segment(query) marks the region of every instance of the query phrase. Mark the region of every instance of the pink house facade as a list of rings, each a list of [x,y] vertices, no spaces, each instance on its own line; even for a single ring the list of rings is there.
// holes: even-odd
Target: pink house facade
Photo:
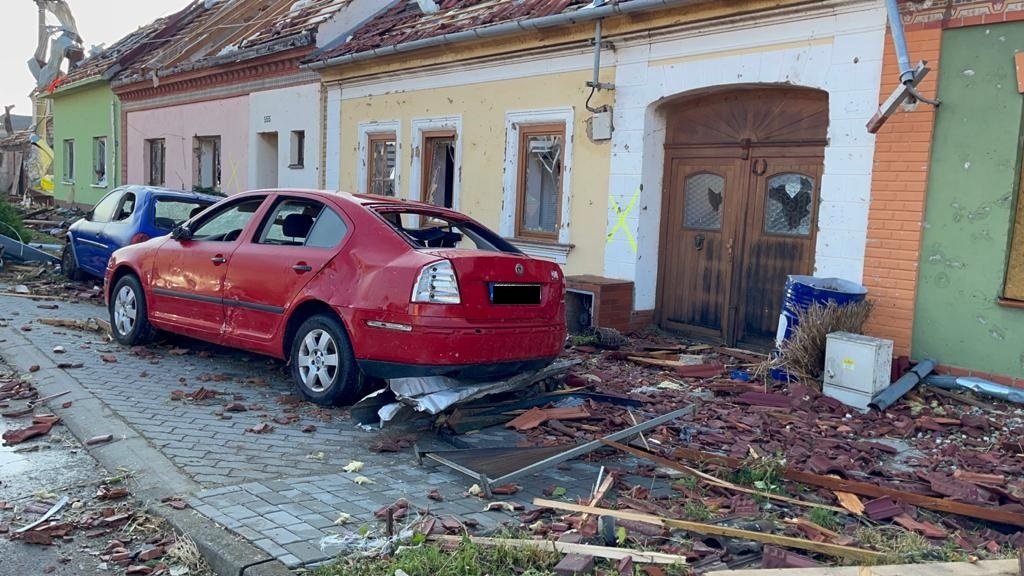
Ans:
[[[162,185],[175,189],[211,188],[229,195],[249,189],[249,96],[241,96],[125,112],[126,145],[129,151],[143,151],[127,162],[127,183]],[[162,159],[164,168],[161,183],[159,168],[154,165]]]

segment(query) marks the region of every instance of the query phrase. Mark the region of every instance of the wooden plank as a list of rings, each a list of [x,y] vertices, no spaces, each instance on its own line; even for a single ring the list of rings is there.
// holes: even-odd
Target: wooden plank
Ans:
[[[755,495],[769,499],[805,507],[820,508],[844,514],[850,513],[847,509],[830,505],[805,501],[772,493],[751,489],[728,482],[673,461],[630,446],[624,445],[614,441],[602,440],[604,444],[635,456],[646,459],[661,466],[687,474],[719,487],[742,493]]]
[[[1024,94],[1024,53],[1016,52],[1014,56],[1017,83],[1018,87],[1018,92]]]
[[[618,519],[629,520],[680,529],[699,534],[721,536],[743,539],[786,547],[807,550],[836,557],[871,563],[884,558],[882,553],[851,547],[812,541],[804,539],[745,530],[729,527],[666,518],[647,514],[593,507],[537,498],[533,500],[533,505],[561,510],[594,514],[614,517]]]
[[[781,477],[788,480],[838,491],[873,497],[889,496],[905,503],[929,509],[1016,526],[1024,527],[1024,514],[1015,513],[988,507],[983,507],[956,501],[930,497],[862,482],[815,474],[788,468],[782,472]],[[743,465],[743,461],[736,458],[707,453],[687,448],[675,448],[674,455],[679,458],[695,462],[701,462],[736,469]]]
[[[686,557],[650,551],[640,551],[623,548],[612,548],[602,546],[542,540],[508,539],[467,536],[432,535],[428,540],[458,544],[466,537],[474,544],[493,547],[522,548],[522,547],[546,549],[565,554],[571,553],[587,555],[615,560],[620,560],[624,558],[632,558],[635,563],[642,564],[651,564],[680,565],[686,564]]]
[[[676,368],[686,366],[683,362],[668,360],[635,356],[628,356],[628,360],[641,364],[659,367],[672,368]]]
[[[948,563],[934,563],[903,565],[885,565],[866,567],[848,566],[844,567],[832,566],[792,569],[761,569],[727,570],[708,572],[705,576],[1018,576],[1017,560],[990,560],[971,563],[966,562]]]

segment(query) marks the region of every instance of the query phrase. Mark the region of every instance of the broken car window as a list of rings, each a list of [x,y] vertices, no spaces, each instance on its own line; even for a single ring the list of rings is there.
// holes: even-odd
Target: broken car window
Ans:
[[[210,204],[190,200],[176,199],[156,196],[154,212],[154,226],[162,230],[169,231],[189,218],[194,210],[198,208],[204,208]]]
[[[453,218],[426,210],[390,209],[385,208],[375,210],[398,233],[415,247],[420,248],[472,249],[496,252],[521,253],[518,249],[490,230],[472,221]]]

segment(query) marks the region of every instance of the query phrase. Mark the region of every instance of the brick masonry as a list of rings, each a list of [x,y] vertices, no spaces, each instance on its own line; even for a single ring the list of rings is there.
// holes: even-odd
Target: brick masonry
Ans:
[[[911,344],[928,171],[935,112],[931,106],[920,104],[911,112],[901,110],[888,119],[876,136],[863,282],[875,307],[867,328],[869,334],[893,340],[895,355],[909,355]],[[906,32],[908,44],[914,59],[928,61],[932,71],[918,88],[924,95],[934,95],[937,87],[941,31],[937,29],[920,29]],[[880,100],[884,101],[898,85],[899,69],[891,37],[887,35],[884,54]]]
[[[254,544],[293,568],[325,561],[340,551],[331,539],[353,534],[363,526],[378,532],[382,526],[372,513],[402,497],[436,515],[450,515],[478,520],[482,533],[518,519],[506,512],[483,512],[486,501],[465,495],[473,480],[434,463],[417,466],[412,450],[381,454],[370,451],[368,446],[381,436],[398,432],[367,431],[357,426],[343,409],[321,409],[306,403],[298,407],[299,420],[285,426],[271,420],[285,411],[277,400],[294,392],[285,366],[278,361],[178,338],[151,347],[151,358],[133,354],[129,348],[105,341],[97,334],[55,328],[33,322],[37,317],[104,318],[107,311],[94,305],[61,303],[59,310],[39,310],[35,301],[0,296],[0,341],[4,341],[4,331],[21,331],[43,353],[54,362],[82,363],[65,371],[170,460],[183,473],[202,486],[197,493],[185,495],[195,510]],[[514,481],[523,487],[519,493],[501,499],[528,505],[549,486],[564,486],[569,502],[590,494],[599,465],[578,460]],[[511,431],[490,429],[462,437],[472,446],[514,446],[520,438]],[[425,449],[454,449],[438,441],[430,429],[430,420],[421,420],[400,430]],[[195,391],[201,387],[221,392],[217,398],[199,402],[171,400],[171,390]],[[237,401],[251,408],[247,411],[227,413],[229,420],[216,415],[224,405]],[[255,434],[245,430],[265,422],[275,427],[271,433]],[[341,468],[355,460],[365,463],[359,473],[345,473]],[[604,463],[628,470],[637,466],[632,459]],[[432,502],[425,497],[435,487],[445,496],[444,502]],[[333,524],[343,512],[353,517],[347,525]],[[44,370],[34,375],[42,383],[52,377]],[[355,484],[358,475],[372,479],[374,484]],[[100,355],[114,355],[118,362],[104,364]],[[318,428],[311,435],[300,430],[311,423]],[[629,477],[630,482],[651,485],[651,480]],[[661,479],[655,487],[669,490],[668,480]],[[170,353],[175,347],[188,352],[180,356]],[[64,346],[66,353],[53,353],[57,345]]]

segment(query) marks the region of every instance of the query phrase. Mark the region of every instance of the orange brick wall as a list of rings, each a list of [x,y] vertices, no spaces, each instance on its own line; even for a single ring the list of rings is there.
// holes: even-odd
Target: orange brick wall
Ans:
[[[909,355],[913,330],[914,311],[931,144],[936,112],[931,106],[920,104],[913,112],[897,111],[878,132],[876,137],[863,282],[875,307],[866,329],[869,334],[894,340],[895,355]],[[907,29],[906,36],[912,61],[926,60],[932,70],[919,87],[922,94],[934,97],[937,86],[941,31],[938,27]],[[898,85],[899,69],[891,37],[886,35],[880,101],[884,101]]]

